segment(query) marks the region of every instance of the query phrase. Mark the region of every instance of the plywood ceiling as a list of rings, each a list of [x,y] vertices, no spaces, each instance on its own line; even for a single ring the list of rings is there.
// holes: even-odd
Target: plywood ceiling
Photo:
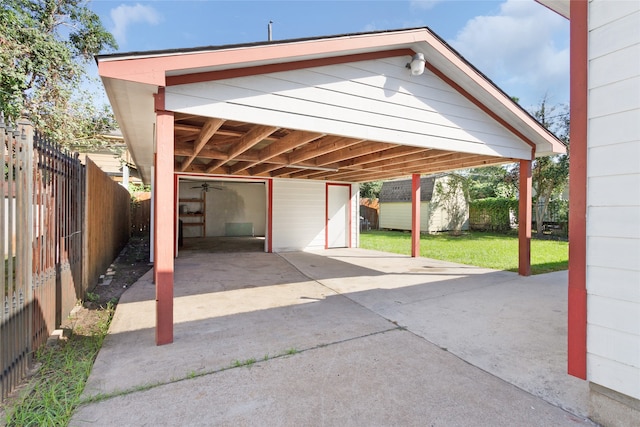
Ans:
[[[175,171],[188,173],[307,179],[352,182],[363,182],[404,177],[413,173],[430,174],[458,169],[514,162],[514,159],[407,146],[302,131],[177,113],[175,117]]]

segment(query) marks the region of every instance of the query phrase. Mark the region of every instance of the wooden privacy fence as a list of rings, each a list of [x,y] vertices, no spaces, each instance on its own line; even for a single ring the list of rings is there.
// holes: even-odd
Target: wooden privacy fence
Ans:
[[[87,180],[86,185],[87,211],[85,224],[86,252],[85,277],[84,281],[90,289],[96,284],[99,277],[109,266],[129,239],[130,215],[130,195],[128,191],[100,170],[91,160],[87,158],[86,170]]]
[[[0,210],[0,243],[5,256],[0,268],[0,401],[23,379],[31,359],[32,352],[44,343],[52,331],[59,326],[75,305],[96,282],[100,274],[117,254],[127,241],[129,230],[129,201],[128,192],[93,166],[84,167],[78,158],[36,134],[28,122],[20,122],[14,127],[6,126],[0,115],[0,137],[4,162],[4,172],[0,180],[0,198],[4,206]],[[99,194],[99,198],[86,197],[87,194]]]
[[[150,224],[151,202],[151,192],[137,192],[139,193],[134,193],[131,202],[131,236],[141,236],[150,234]]]

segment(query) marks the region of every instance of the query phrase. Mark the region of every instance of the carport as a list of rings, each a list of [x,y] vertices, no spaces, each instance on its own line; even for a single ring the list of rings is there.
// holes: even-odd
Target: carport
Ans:
[[[358,183],[412,175],[413,212],[412,255],[419,256],[419,175],[487,165],[520,162],[520,259],[519,274],[530,275],[531,159],[565,151],[564,145],[427,27],[414,29],[187,49],[101,55],[97,59],[99,72],[122,132],[144,181],[153,183],[153,251],[156,292],[156,344],[173,342],[173,277],[179,198],[178,181],[184,179],[264,183],[266,204],[265,248],[266,252],[358,246]]]

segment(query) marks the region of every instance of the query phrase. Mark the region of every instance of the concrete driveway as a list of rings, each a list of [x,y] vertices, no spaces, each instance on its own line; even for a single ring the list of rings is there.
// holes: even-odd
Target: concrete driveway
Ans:
[[[149,273],[124,293],[83,395],[95,400],[80,407],[72,418],[71,426],[246,425],[411,425],[454,426],[459,425],[528,426],[593,425],[583,418],[587,412],[588,384],[566,375],[566,271],[522,279],[514,273],[489,270],[432,260],[357,249],[338,249],[317,252],[217,254],[182,251],[175,264],[175,342],[161,347],[154,345],[155,290]]]

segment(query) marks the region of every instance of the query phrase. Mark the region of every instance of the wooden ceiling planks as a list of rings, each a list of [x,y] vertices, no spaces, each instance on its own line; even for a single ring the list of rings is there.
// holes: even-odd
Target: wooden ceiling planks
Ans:
[[[353,182],[362,182],[402,177],[415,173],[426,174],[471,167],[509,163],[514,159],[394,144],[298,130],[213,118],[176,114],[175,131],[175,169],[180,172],[265,177],[275,177]]]

